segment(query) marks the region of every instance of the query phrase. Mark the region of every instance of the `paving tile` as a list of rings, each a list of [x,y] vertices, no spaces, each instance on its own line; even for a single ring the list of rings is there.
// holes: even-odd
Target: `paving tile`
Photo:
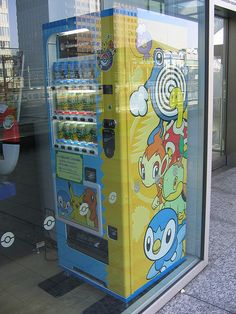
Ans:
[[[236,194],[236,167],[228,169],[227,169],[224,171],[223,171],[218,174],[214,175],[214,171],[213,173],[212,180],[212,191],[220,192],[219,193],[219,194],[223,193],[225,195],[232,194]]]
[[[38,274],[42,276],[42,281],[51,277],[61,271],[61,269],[58,265],[58,261],[57,260],[53,261],[47,261],[44,255],[43,248],[40,254],[31,254],[22,258],[18,260],[18,263]]]
[[[161,314],[190,314],[188,313],[195,314],[228,314],[228,312],[223,309],[214,306],[205,302],[203,302],[192,297],[184,294],[179,293],[175,298],[174,298],[166,305],[159,311],[156,313]]]
[[[1,267],[0,268],[0,279],[1,277],[0,284],[0,291],[5,290],[10,284],[16,280],[19,275],[19,278],[24,270],[25,270],[23,266],[15,262],[11,262]]]
[[[211,198],[211,218],[224,222],[228,223],[228,224],[232,225],[232,227],[236,228],[236,194],[228,194],[228,195],[221,193],[217,192],[213,192]]]
[[[35,288],[42,279],[40,276],[30,271],[25,270],[15,276],[15,280],[10,283],[6,283],[6,292],[10,294],[11,295],[16,297],[22,301],[26,301],[26,300],[30,299],[31,295]],[[38,294],[40,297],[40,290]]]
[[[18,298],[7,293],[3,293],[5,294],[0,294],[0,313],[5,314],[25,314],[28,312],[23,312],[23,309],[22,309],[24,305]]]
[[[222,256],[222,254],[227,254],[227,251],[229,247],[233,244],[234,244],[236,237],[236,226],[234,227],[231,225],[227,223],[222,223],[221,221],[217,220],[211,219],[210,224],[210,228],[209,249],[209,262],[215,261],[218,258]]]
[[[233,276],[236,280],[236,261],[235,263],[236,255],[236,238],[234,238],[234,241],[227,251],[227,254],[224,254],[217,259],[214,263],[214,266],[219,268],[226,279],[227,274],[229,274]],[[234,291],[235,293],[235,297],[236,295],[236,285]],[[236,296],[235,299],[236,301]]]
[[[191,283],[186,286],[185,290],[187,294],[214,305],[229,311],[232,313],[236,313],[236,285],[235,266],[233,263],[232,259],[235,259],[235,256],[230,257],[227,253],[224,260],[224,256],[222,256],[224,263],[223,265],[220,257],[213,263],[200,273]]]
[[[63,308],[58,306],[56,302],[57,301],[51,301],[51,302],[39,300],[40,301],[35,300],[35,301],[31,303],[27,302],[28,303],[23,303],[24,309],[24,314],[55,314],[62,313],[67,314],[71,313],[69,309]],[[18,314],[17,311],[16,314]]]

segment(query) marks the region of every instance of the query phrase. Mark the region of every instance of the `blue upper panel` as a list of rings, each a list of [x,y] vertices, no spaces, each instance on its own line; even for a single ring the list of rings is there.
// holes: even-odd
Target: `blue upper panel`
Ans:
[[[71,30],[75,28],[77,19],[81,22],[90,23],[94,21],[95,20],[91,17],[104,17],[111,16],[115,14],[118,14],[130,16],[138,16],[138,12],[141,11],[145,12],[147,11],[138,9],[134,11],[131,11],[123,9],[108,9],[100,12],[90,13],[81,16],[69,18],[65,19],[44,24],[43,25],[43,29],[44,31],[49,30],[51,30],[51,33],[58,32],[59,29],[63,29],[60,31]]]

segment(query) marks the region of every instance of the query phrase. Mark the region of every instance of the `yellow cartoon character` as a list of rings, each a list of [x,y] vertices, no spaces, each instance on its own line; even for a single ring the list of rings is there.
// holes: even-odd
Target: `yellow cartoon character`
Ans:
[[[147,147],[143,155],[139,160],[139,173],[141,177],[143,183],[146,187],[150,187],[155,183],[157,190],[157,194],[152,203],[152,208],[155,209],[162,206],[164,201],[162,195],[162,183],[163,177],[168,167],[169,162],[168,158],[168,154],[166,154],[160,135],[161,131],[159,131],[154,137],[154,142]]]
[[[182,223],[186,216],[186,201],[184,191],[184,169],[182,164],[180,161],[176,163],[170,166],[170,167],[166,172],[163,178],[163,187],[162,192],[165,203],[165,208],[170,208],[174,209],[178,216],[179,223]]]
[[[93,222],[91,222],[89,218],[90,216],[90,211],[89,206],[88,204],[84,202],[84,192],[82,195],[78,196],[75,194],[74,193],[72,187],[70,183],[68,183],[69,185],[69,191],[71,199],[70,202],[72,209],[71,216],[70,214],[71,219],[75,221],[75,222],[85,226],[89,226],[93,227]]]
[[[173,88],[170,94],[170,96],[169,105],[172,110],[177,109],[178,111],[178,115],[177,120],[176,127],[179,128],[182,126],[184,111],[184,98],[183,93],[179,87],[174,87],[176,88]]]

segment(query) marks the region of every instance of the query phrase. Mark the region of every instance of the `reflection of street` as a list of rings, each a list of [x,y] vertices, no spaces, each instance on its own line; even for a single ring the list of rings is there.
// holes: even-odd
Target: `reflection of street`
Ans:
[[[41,87],[34,88],[28,89],[24,89],[22,93],[22,104],[20,124],[21,133],[21,137],[26,137],[32,135],[32,127],[29,127],[30,124],[33,128],[38,134],[43,134],[48,133],[48,121],[45,103],[45,90],[43,86]]]
[[[213,107],[214,107],[213,118],[213,134],[212,139],[213,151],[220,151],[221,149],[221,142],[222,128],[221,123],[222,123],[221,119],[222,109],[222,99],[220,98],[214,98]]]
[[[3,49],[2,47],[0,58],[0,96],[0,127],[2,132],[0,132],[1,157],[0,164],[0,176],[5,176],[13,172],[18,161],[20,147],[19,138],[19,121],[21,105],[21,100],[23,81],[23,77],[24,57],[22,52],[17,49]],[[6,179],[0,179],[0,182],[4,181]],[[12,196],[11,192],[8,196]]]

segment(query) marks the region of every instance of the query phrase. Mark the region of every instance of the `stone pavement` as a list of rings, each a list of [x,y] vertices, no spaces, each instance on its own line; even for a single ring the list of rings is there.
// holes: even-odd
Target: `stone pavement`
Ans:
[[[236,313],[236,168],[227,169],[227,168],[213,172],[212,185],[211,208],[210,231],[209,256],[209,265],[191,282],[186,286],[183,293],[180,293],[158,312],[158,314],[212,314],[210,313],[219,314]]]

